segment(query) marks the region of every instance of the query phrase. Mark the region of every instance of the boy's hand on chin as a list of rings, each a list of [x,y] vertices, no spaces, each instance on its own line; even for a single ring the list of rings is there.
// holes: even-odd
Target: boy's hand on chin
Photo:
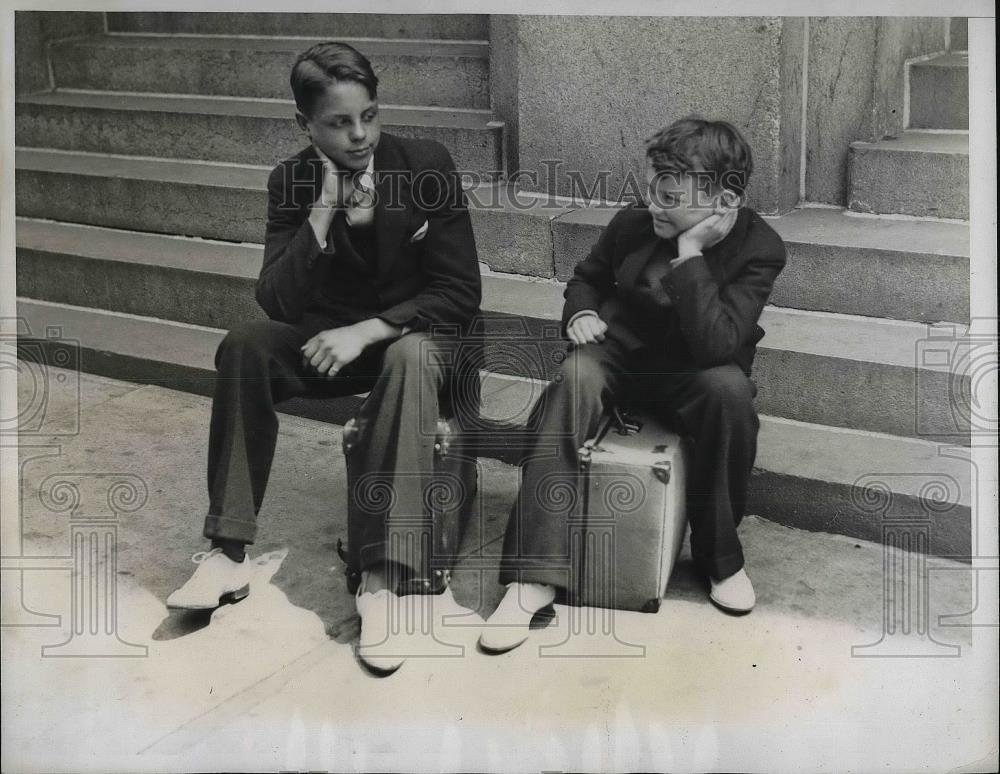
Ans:
[[[567,335],[574,344],[579,345],[603,342],[608,325],[596,314],[584,314],[573,320],[567,329]]]
[[[697,254],[721,241],[729,232],[735,223],[738,213],[738,208],[729,208],[722,211],[717,211],[701,221],[691,228],[678,235],[678,253],[681,257],[692,254]]]
[[[320,197],[318,203],[325,207],[341,207],[346,197],[349,193],[350,184],[347,180],[345,174],[336,167],[330,159],[317,148],[317,152],[322,160],[324,172]]]
[[[332,377],[344,367],[358,358],[365,348],[370,343],[364,333],[356,326],[347,326],[323,331],[310,338],[301,348],[304,367],[313,366],[319,373]]]

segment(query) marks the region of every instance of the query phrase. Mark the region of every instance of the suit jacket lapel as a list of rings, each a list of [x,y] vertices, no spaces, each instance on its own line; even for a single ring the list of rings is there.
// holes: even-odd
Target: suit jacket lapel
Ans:
[[[651,232],[630,251],[623,258],[618,274],[618,281],[620,286],[633,287],[640,273],[646,265],[653,257],[661,252],[669,249],[668,243]]]
[[[407,175],[412,171],[407,169],[391,135],[383,134],[375,152],[374,167],[376,198],[374,221],[378,277],[385,277],[397,257],[405,235],[404,230],[408,219],[410,182]]]

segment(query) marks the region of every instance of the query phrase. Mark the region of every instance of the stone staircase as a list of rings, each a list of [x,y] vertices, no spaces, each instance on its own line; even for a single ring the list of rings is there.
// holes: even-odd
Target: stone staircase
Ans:
[[[228,326],[263,315],[251,292],[262,260],[266,176],[274,163],[302,147],[286,86],[291,59],[317,36],[351,40],[370,57],[384,83],[379,92],[387,132],[436,138],[448,146],[460,167],[488,174],[503,170],[503,127],[489,111],[487,17],[369,15],[107,13],[108,33],[57,42],[49,51],[56,90],[19,97],[16,108],[17,275],[20,313],[40,341],[51,328],[79,342],[80,368],[90,372],[211,395],[214,349]],[[881,541],[883,526],[872,510],[859,505],[855,482],[879,474],[894,494],[894,511],[931,517],[931,551],[944,555],[970,554],[969,465],[941,453],[941,443],[968,445],[968,424],[951,397],[969,388],[953,364],[919,358],[931,323],[949,322],[935,331],[963,333],[969,322],[967,67],[960,53],[951,52],[910,66],[910,128],[898,139],[851,146],[848,210],[806,206],[770,221],[789,245],[789,261],[762,320],[766,332],[755,367],[762,426],[751,510],[788,525]],[[613,207],[559,205],[527,209],[514,203],[502,187],[485,184],[468,190],[484,276],[484,303],[491,339],[484,378],[485,415],[517,426],[554,368],[561,345],[553,334],[561,308],[562,283],[613,214]],[[349,401],[291,401],[285,411],[342,423],[357,404]],[[946,474],[960,484],[930,511],[921,500],[927,480]],[[501,434],[483,452],[504,457],[507,438]]]

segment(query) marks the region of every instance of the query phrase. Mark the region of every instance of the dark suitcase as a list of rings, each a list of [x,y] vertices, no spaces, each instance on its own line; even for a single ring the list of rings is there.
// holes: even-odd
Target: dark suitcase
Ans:
[[[598,434],[580,449],[577,507],[570,524],[572,566],[570,604],[656,613],[681,548],[687,523],[685,512],[685,441],[658,421],[646,415],[624,415],[616,410],[603,419]]]
[[[441,417],[438,421],[434,449],[434,471],[418,502],[395,502],[395,512],[414,515],[394,519],[387,535],[389,543],[404,551],[415,549],[422,559],[420,569],[405,581],[400,593],[441,593],[447,585],[477,491],[478,475],[477,459],[469,453],[462,435],[456,432],[453,421]],[[349,526],[347,550],[339,539],[337,549],[346,566],[345,571],[349,593],[355,593],[360,583],[359,539],[350,529],[362,520],[385,515],[385,503],[397,499],[384,489],[379,493],[378,486],[391,487],[392,475],[373,474],[359,468],[355,451],[364,438],[364,421],[354,417],[344,425],[342,442],[347,471]],[[373,494],[360,503],[358,494],[364,488]],[[375,475],[375,480],[362,481],[362,477]]]

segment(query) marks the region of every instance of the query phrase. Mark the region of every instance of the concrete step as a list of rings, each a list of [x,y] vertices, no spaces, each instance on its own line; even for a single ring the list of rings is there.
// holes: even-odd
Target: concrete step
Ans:
[[[17,211],[18,215],[137,231],[232,241],[258,243],[263,242],[268,166],[112,155],[34,148],[15,149]],[[528,268],[543,260],[551,266],[551,250],[548,246],[543,257],[535,253],[540,242],[538,231],[549,234],[548,216],[531,218],[531,228],[521,229],[525,238],[523,245],[511,241],[511,230],[502,228],[525,220],[516,213],[505,220],[502,210],[472,209],[473,221],[480,247],[485,253],[496,244],[499,248],[498,263],[504,266],[511,263]],[[483,186],[475,200],[485,204],[495,199],[491,186]]]
[[[771,301],[778,306],[819,311],[925,322],[969,320],[969,228],[965,224],[863,217],[838,209],[805,207],[782,216],[765,218],[784,240],[788,253],[787,264],[776,282]],[[577,262],[585,257],[616,210],[595,208],[553,211],[551,249],[554,255],[556,278],[568,280]],[[521,246],[532,242],[526,228],[519,238]],[[517,268],[501,268],[515,273]],[[520,219],[529,220],[530,212]],[[541,254],[541,246],[532,251]]]
[[[56,87],[88,90],[210,95],[286,99],[290,97],[289,75],[296,56],[322,38],[224,37],[109,34],[63,41],[53,46],[50,55]],[[340,38],[368,56],[380,80],[379,101],[390,104],[489,109],[489,45],[487,41],[428,41]]]
[[[762,412],[803,421],[917,437],[925,426],[941,427],[952,415],[951,381],[964,382],[945,368],[932,368],[917,361],[929,333],[925,325],[852,316],[805,312],[772,306],[766,309],[761,323],[768,333],[760,344],[754,372]],[[228,329],[242,320],[265,318],[253,300],[253,288],[262,259],[261,246],[212,243],[19,219],[17,279],[21,296]],[[484,277],[484,311],[489,313],[485,328],[490,337],[486,367],[507,375],[540,379],[552,378],[565,349],[557,324],[562,305],[562,283],[538,282],[487,273]],[[952,434],[957,443],[968,425]]]
[[[233,163],[272,165],[300,150],[306,143],[305,136],[294,120],[294,101],[172,95],[158,95],[59,90],[54,92],[25,96],[17,101],[15,137],[19,146],[167,158],[198,159]],[[386,104],[380,111],[385,130],[402,137],[419,137],[439,140],[450,150],[457,168],[485,174],[502,169],[502,124],[494,121],[489,110],[395,106]]]
[[[790,258],[775,287],[773,301],[779,306],[926,322],[969,320],[969,234],[967,225],[849,216],[836,209],[802,209],[768,221],[785,238]],[[267,168],[159,159],[146,159],[23,148],[16,151],[18,213],[25,216],[126,229],[247,242],[262,242]],[[576,209],[523,196],[515,203],[503,187],[481,186],[468,191],[480,257],[494,271],[549,278],[567,279],[616,211],[609,208]]]
[[[770,518],[795,527],[833,532],[880,542],[888,518],[916,518],[929,525],[931,552],[946,555],[969,555],[971,543],[971,491],[969,466],[960,459],[941,455],[937,444],[875,433],[843,430],[763,415],[758,453],[750,494],[750,511],[767,513]],[[37,359],[39,350],[70,343],[79,353],[77,362],[63,364],[101,375],[211,395],[214,382],[213,356],[224,331],[205,327],[20,299],[17,311],[29,331],[37,333],[21,343],[21,356]],[[501,418],[522,417],[543,386],[536,381],[486,374],[483,383],[484,416]],[[357,409],[357,400],[289,402],[281,405],[283,411],[341,423]],[[930,482],[938,482],[933,503],[924,502]],[[519,445],[514,432],[503,439],[512,446]]]
[[[481,40],[488,39],[488,14],[373,14],[339,13],[227,13],[147,12],[110,12],[106,14],[108,30],[113,32],[229,35],[322,37],[331,38],[356,37]]]
[[[967,132],[922,132],[910,130],[905,132],[898,138],[871,143],[855,142],[851,144],[849,158],[849,209],[859,212],[960,219],[969,219],[969,140]]]
[[[969,130],[969,85],[968,54],[951,52],[923,61],[911,64],[909,74],[910,91],[909,114],[909,127],[948,130]]]

